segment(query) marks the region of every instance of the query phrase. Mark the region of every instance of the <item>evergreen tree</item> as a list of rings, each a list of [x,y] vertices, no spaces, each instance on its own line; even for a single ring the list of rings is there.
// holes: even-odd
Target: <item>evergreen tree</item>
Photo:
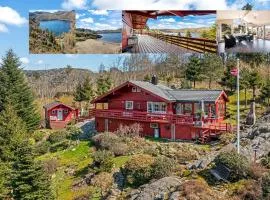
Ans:
[[[7,182],[11,179],[9,177],[11,173],[10,172],[10,168],[8,164],[8,163],[3,162],[0,158],[0,199],[11,199],[10,196],[10,192],[11,190],[9,186],[9,182]]]
[[[13,190],[12,194],[14,199],[17,200],[50,200],[54,199],[50,187],[50,181],[48,175],[44,171],[40,162],[34,162],[34,156],[32,147],[29,143],[29,141],[24,141],[20,147],[15,151],[16,159],[12,167],[11,185]]]
[[[261,77],[259,73],[257,72],[259,71],[254,70],[250,72],[247,78],[247,81],[250,88],[252,89],[253,93],[253,100],[255,100],[256,96],[256,89],[261,86]]]
[[[204,54],[202,61],[202,70],[203,76],[207,78],[208,80],[208,88],[211,89],[213,80],[214,81],[218,81],[218,78],[219,80],[221,76],[223,71],[223,66],[221,57],[220,57],[215,54],[210,54],[206,53],[208,54]]]
[[[34,98],[32,92],[25,79],[23,72],[20,68],[20,62],[18,57],[14,54],[12,50],[9,50],[6,55],[3,59],[3,63],[0,69],[0,80],[1,84],[0,89],[0,113],[4,109],[4,105],[8,103],[12,105],[18,116],[22,118],[26,125],[28,131],[32,131],[38,127],[40,121],[40,117],[36,109],[34,102]]]
[[[242,7],[242,10],[252,10],[253,6],[250,4],[248,3]]]
[[[97,80],[97,89],[96,93],[98,96],[103,94],[110,90],[112,85],[112,82],[109,76],[107,76],[101,75]]]
[[[94,97],[94,93],[91,82],[90,81],[90,77],[88,77],[84,80],[83,85],[83,100],[85,101],[89,101]]]
[[[187,37],[191,38],[191,33],[188,29],[185,34],[185,37]]]
[[[202,77],[202,64],[200,58],[194,55],[190,57],[188,62],[187,65],[185,73],[186,75],[186,79],[193,82],[193,86],[195,89],[196,85],[196,81],[200,81]]]
[[[221,76],[221,81],[218,83],[222,86],[229,89],[231,91],[235,90],[236,86],[236,77],[231,75],[231,70],[236,67],[236,60],[231,58],[227,60],[226,64],[226,68],[222,77]]]
[[[79,83],[76,88],[74,95],[74,100],[78,102],[82,102],[84,97],[84,93],[83,88],[81,83]]]
[[[266,81],[266,82],[261,89],[261,98],[265,100],[266,98],[267,102],[267,106],[270,106],[270,80],[269,77]]]

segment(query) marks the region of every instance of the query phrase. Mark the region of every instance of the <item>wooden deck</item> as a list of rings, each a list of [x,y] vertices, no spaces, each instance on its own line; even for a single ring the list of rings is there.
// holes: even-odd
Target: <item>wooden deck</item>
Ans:
[[[133,53],[170,53],[174,54],[187,53],[193,53],[196,51],[189,50],[185,48],[180,47],[176,45],[172,44],[166,42],[148,35],[137,35],[138,39],[138,44],[133,47],[132,52]]]

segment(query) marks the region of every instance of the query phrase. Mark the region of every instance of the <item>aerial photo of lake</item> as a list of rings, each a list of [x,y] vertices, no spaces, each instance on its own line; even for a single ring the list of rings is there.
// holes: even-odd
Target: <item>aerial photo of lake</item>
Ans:
[[[120,43],[121,43],[122,37],[122,33],[101,33],[103,34],[98,34],[102,36],[103,37],[99,39],[107,42]]]
[[[48,20],[46,21],[40,21],[40,25],[39,26],[42,30],[46,30],[47,29],[52,32],[57,36],[59,36],[63,34],[64,33],[68,33],[70,31],[71,27],[71,22],[67,20]]]

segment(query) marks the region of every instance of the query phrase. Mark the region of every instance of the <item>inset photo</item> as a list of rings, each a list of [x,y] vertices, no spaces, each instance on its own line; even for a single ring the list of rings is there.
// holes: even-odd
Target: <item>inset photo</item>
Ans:
[[[238,11],[227,10],[225,11],[217,11],[217,28],[218,26],[217,36],[219,53],[230,52],[228,53],[241,52],[270,52],[270,11],[264,11],[244,10]]]
[[[76,53],[75,45],[76,41],[75,40],[75,12],[73,11],[44,10],[33,10],[35,11],[30,11],[29,16],[29,52],[32,54],[47,54]]]
[[[136,10],[138,11],[128,10],[122,12],[123,27],[122,38],[122,53],[176,53],[174,54],[182,53],[193,53],[197,52],[202,53],[217,53],[216,30],[216,11],[212,10],[204,10],[202,11],[198,10],[194,11],[190,10],[177,11],[173,10],[156,10],[150,11]]]
[[[76,13],[76,42],[75,49],[78,54],[112,54],[121,53],[122,29],[121,11],[111,10],[77,10]]]

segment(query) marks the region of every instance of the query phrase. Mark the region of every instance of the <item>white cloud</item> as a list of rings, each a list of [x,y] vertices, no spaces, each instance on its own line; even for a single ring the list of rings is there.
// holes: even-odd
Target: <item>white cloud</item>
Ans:
[[[176,22],[175,19],[171,18],[166,18],[168,19],[164,18],[166,19],[160,19],[161,22],[167,22],[171,23]]]
[[[19,26],[26,23],[27,21],[24,17],[20,16],[20,14],[16,11],[13,9],[9,7],[4,7],[0,6],[0,23],[2,24],[11,25],[15,25]]]
[[[87,6],[87,0],[64,0],[64,1],[61,5],[63,9],[67,10],[78,9],[85,9]]]
[[[103,15],[108,16],[109,14],[110,13],[106,10],[88,10],[91,14],[96,15]]]
[[[93,18],[89,17],[87,18],[82,19],[79,21],[86,23],[94,23],[94,22]]]
[[[217,10],[215,9],[222,10],[227,9],[230,7],[225,0],[172,0],[138,0],[134,1],[126,0],[93,0],[93,6],[97,7],[98,9],[117,10],[122,10],[120,9],[129,10],[182,10],[186,10],[190,9],[191,5],[194,8],[204,10]]]
[[[84,13],[82,14],[76,13],[76,19],[78,19],[86,15]]]
[[[0,24],[0,32],[8,32],[8,27],[7,29],[6,25],[2,24]]]
[[[38,64],[40,65],[44,63],[44,61],[42,60],[38,60],[37,63]]]
[[[22,64],[29,64],[30,62],[30,60],[26,57],[22,57],[19,59]]]

